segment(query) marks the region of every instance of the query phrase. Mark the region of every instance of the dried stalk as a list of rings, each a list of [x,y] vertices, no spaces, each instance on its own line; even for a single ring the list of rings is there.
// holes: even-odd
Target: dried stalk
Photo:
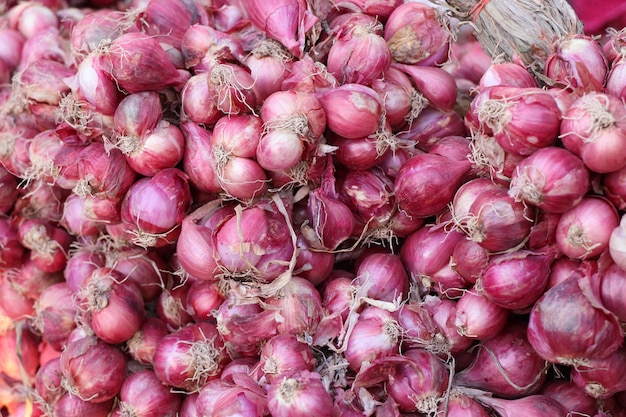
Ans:
[[[454,17],[473,24],[476,37],[486,52],[493,58],[503,58],[508,61],[521,63],[536,75],[541,75],[546,59],[553,51],[553,46],[556,41],[567,35],[583,33],[583,25],[572,8],[566,0],[441,0]]]

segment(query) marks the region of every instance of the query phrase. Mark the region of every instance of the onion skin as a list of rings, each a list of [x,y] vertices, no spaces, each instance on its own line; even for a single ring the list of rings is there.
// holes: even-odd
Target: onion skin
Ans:
[[[546,363],[533,349],[526,337],[526,325],[520,322],[510,321],[507,325],[506,330],[495,336],[480,343],[474,362],[454,377],[457,385],[481,389],[505,398],[518,398],[537,393],[546,379]]]
[[[549,147],[538,150],[528,157],[521,161],[513,173],[509,190],[509,194],[517,200],[522,200],[543,210],[552,213],[562,213],[572,208],[579,203],[587,192],[589,187],[589,174],[581,159],[564,149],[555,147]]]
[[[585,392],[583,388],[581,388],[574,383],[566,380],[556,380],[552,381],[547,381],[543,386],[540,392],[540,394],[548,396],[556,400],[571,412],[575,412],[584,415],[594,415],[598,407],[596,400]]]
[[[399,171],[394,184],[394,192],[398,206],[412,216],[426,217],[436,214],[444,209],[452,200],[456,191],[461,184],[465,175],[470,168],[470,162],[452,161],[447,158],[434,154],[424,154],[414,156],[405,163]]]
[[[589,277],[577,272],[561,283],[548,290],[534,305],[530,313],[528,329],[528,339],[535,350],[541,357],[553,363],[570,364],[583,364],[592,359],[605,357],[616,351],[624,338],[618,319],[611,313],[603,309],[597,302],[593,301],[589,288]],[[571,333],[572,328],[585,328],[585,333]]]
[[[497,256],[491,259],[481,278],[479,278],[480,286],[486,296],[499,306],[511,310],[521,310],[531,306],[543,293],[548,281],[550,266],[554,258],[554,252],[540,253],[523,250],[513,252]]]
[[[528,417],[543,417],[547,416],[556,417],[566,417],[569,415],[568,410],[555,400],[544,395],[535,394],[537,395],[531,395],[517,399],[510,400],[483,396],[479,397],[479,401],[483,402],[498,412],[501,417],[517,417],[521,415]]]
[[[620,222],[616,209],[605,199],[601,197],[590,196],[584,198],[579,204],[562,214],[557,225],[556,234],[556,242],[559,248],[566,256],[576,259],[586,259],[595,258],[608,248],[611,234]]]
[[[268,396],[267,405],[272,416],[281,417],[296,417],[314,415],[322,417],[330,417],[332,414],[332,399],[322,384],[321,376],[317,373],[306,371],[299,371],[291,376],[280,378],[271,384],[267,396]]]
[[[65,379],[77,397],[89,402],[100,403],[106,402],[114,398],[119,392],[126,377],[125,371],[127,360],[121,350],[100,340],[95,336],[87,336],[68,343],[61,355],[61,368]]]
[[[137,417],[176,417],[179,410],[181,402],[181,396],[170,391],[170,388],[162,383],[152,370],[147,369],[139,371],[128,376],[121,388],[118,406],[119,410],[127,413],[130,408]]]

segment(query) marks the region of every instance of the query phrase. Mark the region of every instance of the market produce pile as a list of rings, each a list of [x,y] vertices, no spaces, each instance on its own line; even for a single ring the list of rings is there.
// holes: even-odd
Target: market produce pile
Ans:
[[[147,0],[72,2],[47,0],[40,2],[6,2],[0,22],[0,404],[1,417],[304,416],[502,416],[626,416],[626,219],[626,32],[613,27],[600,37],[590,37],[564,0],[557,0],[533,33],[516,33],[531,43],[496,52],[485,46],[492,29],[475,38],[473,29],[508,22],[492,18],[515,2],[454,0],[442,3],[348,0]],[[517,12],[522,15],[533,2],[519,0]]]

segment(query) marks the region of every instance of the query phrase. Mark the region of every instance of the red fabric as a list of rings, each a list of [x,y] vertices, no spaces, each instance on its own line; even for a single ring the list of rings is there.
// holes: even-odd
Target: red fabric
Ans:
[[[626,0],[570,0],[570,3],[580,19],[584,24],[585,32],[589,34],[603,34],[606,27],[613,27],[618,30],[626,26]]]

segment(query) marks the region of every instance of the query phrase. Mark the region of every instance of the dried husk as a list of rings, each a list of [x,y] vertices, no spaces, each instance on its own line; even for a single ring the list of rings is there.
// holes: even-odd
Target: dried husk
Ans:
[[[583,33],[583,25],[567,0],[442,0],[453,16],[461,21],[472,22],[476,38],[491,57],[521,63],[537,76],[541,76],[546,59],[553,51],[554,42],[567,35]]]

